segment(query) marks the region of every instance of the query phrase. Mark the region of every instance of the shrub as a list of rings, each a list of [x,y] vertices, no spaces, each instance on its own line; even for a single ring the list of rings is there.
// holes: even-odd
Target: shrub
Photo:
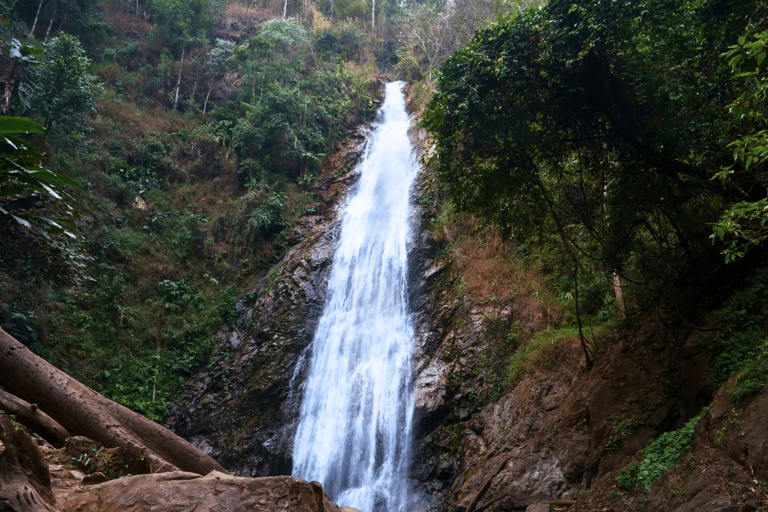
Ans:
[[[734,373],[740,371],[748,373],[753,382],[761,372],[765,374],[765,369],[759,371],[761,356],[764,352],[766,340],[762,329],[768,322],[768,267],[757,270],[747,287],[734,293],[721,309],[716,313],[715,318],[722,326],[720,342],[715,348],[716,361],[715,366],[718,379],[724,380]],[[755,387],[757,381],[750,386]]]
[[[663,473],[671,469],[676,465],[677,461],[688,449],[693,436],[695,427],[708,411],[710,407],[706,407],[695,417],[690,420],[680,429],[663,434],[653,441],[649,443],[643,451],[643,458],[641,462],[635,461],[621,470],[616,484],[623,490],[630,491],[642,483],[649,492],[653,481]]]

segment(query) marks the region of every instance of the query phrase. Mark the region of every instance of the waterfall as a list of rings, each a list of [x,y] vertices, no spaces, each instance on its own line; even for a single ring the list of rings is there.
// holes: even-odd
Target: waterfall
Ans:
[[[294,476],[321,482],[331,498],[342,506],[352,506],[364,512],[397,512],[407,510],[411,494],[407,476],[409,462],[414,399],[411,387],[411,363],[414,340],[414,331],[407,303],[407,243],[409,235],[409,191],[418,169],[407,133],[409,123],[401,82],[387,84],[384,102],[358,168],[360,178],[342,213],[341,238],[334,257],[326,302],[313,342],[294,447]]]

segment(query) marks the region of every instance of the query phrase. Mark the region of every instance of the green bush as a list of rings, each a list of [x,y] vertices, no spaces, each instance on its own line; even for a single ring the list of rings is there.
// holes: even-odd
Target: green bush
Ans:
[[[729,397],[732,402],[736,404],[740,403],[743,399],[755,394],[761,390],[768,379],[768,341],[763,339],[762,344],[756,349],[753,357],[749,359],[742,365],[740,374],[735,385],[729,392]]]
[[[768,322],[768,267],[759,269],[749,281],[747,287],[734,293],[731,297],[715,315],[715,320],[721,324],[721,335],[718,343],[714,348],[716,355],[715,366],[718,378],[724,381],[734,373],[747,370],[746,365],[751,365],[750,374],[753,380],[757,375],[757,359],[763,352],[766,339],[763,333],[763,328]]]
[[[230,285],[225,288],[220,297],[218,308],[218,312],[223,322],[229,323],[234,321],[238,317],[238,312],[235,307],[238,297],[236,289],[234,286]]]
[[[687,452],[694,433],[694,429],[710,408],[706,407],[695,417],[690,420],[680,429],[665,433],[649,443],[643,451],[643,458],[641,462],[635,461],[621,470],[616,484],[622,489],[628,491],[635,489],[638,485],[643,484],[647,490],[651,490],[652,482],[664,472],[673,468],[680,457]]]

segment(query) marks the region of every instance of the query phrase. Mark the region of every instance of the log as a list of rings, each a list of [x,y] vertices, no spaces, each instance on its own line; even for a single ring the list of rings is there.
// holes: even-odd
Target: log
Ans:
[[[71,437],[70,433],[56,421],[39,409],[36,404],[31,404],[4,391],[0,390],[0,410],[17,417],[17,421],[39,435],[57,448],[63,447],[67,438]]]
[[[193,445],[164,427],[125,407],[112,401],[58,369],[35,354],[0,328],[0,385],[12,394],[37,406],[74,435],[85,436],[108,447],[118,447],[132,444],[145,447],[149,453],[179,469],[204,475],[214,470],[226,472],[217,462]]]

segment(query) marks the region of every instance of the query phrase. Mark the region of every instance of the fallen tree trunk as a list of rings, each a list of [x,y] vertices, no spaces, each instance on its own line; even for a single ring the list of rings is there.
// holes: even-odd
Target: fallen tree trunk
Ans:
[[[39,409],[36,404],[31,404],[7,392],[0,390],[0,410],[16,416],[17,421],[23,424],[55,446],[60,448],[64,446],[66,439],[72,435],[57,422],[48,415]]]
[[[145,447],[150,455],[154,455],[179,469],[204,475],[213,470],[225,471],[218,463],[199,449],[162,426],[155,423],[123,406],[112,401],[64,373],[35,354],[0,328],[0,384],[11,393],[37,406],[74,435],[85,436],[108,447],[125,446],[129,443]]]

